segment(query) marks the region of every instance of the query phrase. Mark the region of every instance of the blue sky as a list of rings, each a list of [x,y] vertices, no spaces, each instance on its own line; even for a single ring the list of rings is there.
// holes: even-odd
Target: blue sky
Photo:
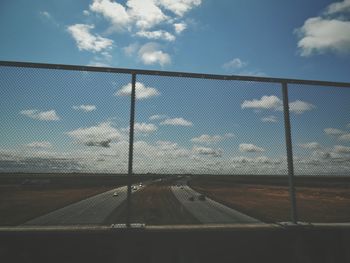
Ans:
[[[349,51],[349,27],[347,8],[349,1],[344,1],[344,9],[328,15],[331,4],[343,2],[319,0],[306,2],[301,0],[284,2],[278,1],[247,1],[243,0],[227,1],[198,0],[194,1],[177,1],[187,7],[186,12],[175,5],[172,9],[160,5],[156,6],[166,18],[162,19],[151,13],[144,18],[136,16],[116,22],[121,15],[117,11],[121,9],[131,13],[125,1],[115,1],[118,7],[115,12],[109,5],[110,1],[69,1],[65,0],[49,1],[2,1],[0,12],[0,31],[2,35],[0,59],[10,60],[87,65],[91,64],[104,64],[116,67],[157,69],[228,74],[258,74],[279,77],[349,81],[348,69],[350,68]],[[105,43],[105,48],[86,47],[80,50],[68,28],[78,24],[91,27],[88,32],[93,36],[113,41],[111,45]],[[150,42],[157,43],[155,50],[160,51],[169,56],[162,64],[158,58],[153,64],[145,64],[138,53],[141,47]],[[150,39],[136,35],[141,32],[153,32],[162,30],[176,38],[170,42],[165,39]],[[325,30],[314,37],[314,42],[304,44],[304,48],[299,48],[298,43],[303,39],[314,35],[317,28],[324,26]],[[183,24],[186,28],[180,33],[176,34],[173,24]],[[136,48],[134,53],[127,55],[124,50],[127,46]],[[225,69],[224,65],[237,58],[243,63],[234,63]],[[329,23],[342,20],[343,25],[333,24],[333,29],[327,29]],[[328,41],[334,31],[339,40]],[[144,27],[136,25],[141,21],[148,21]],[[311,54],[302,56],[308,49],[312,50]],[[310,23],[311,18],[320,18]],[[325,44],[318,43],[327,41],[331,43]],[[157,1],[142,1],[152,3]],[[303,28],[306,32],[302,33]]]
[[[109,0],[73,1],[5,1],[0,4],[0,31],[3,37],[0,46],[0,60],[103,66],[226,74],[249,75],[341,81],[349,82],[350,54],[350,1],[270,1],[146,0],[113,1]],[[136,117],[135,172],[252,173],[286,173],[281,89],[277,84],[138,76]],[[4,171],[103,171],[126,172],[129,109],[130,75],[118,74],[5,68],[1,67],[0,140],[0,169]],[[325,87],[290,86],[290,105],[296,169],[296,173],[350,174],[350,89]]]

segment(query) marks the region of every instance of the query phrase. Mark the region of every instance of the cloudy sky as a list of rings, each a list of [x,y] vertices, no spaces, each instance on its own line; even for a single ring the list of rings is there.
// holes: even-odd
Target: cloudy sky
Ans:
[[[102,0],[80,1],[38,1],[5,1],[0,4],[0,30],[2,37],[0,44],[0,60],[6,60],[164,70],[329,80],[350,82],[350,1],[267,1],[155,0],[132,0],[124,1]],[[250,173],[264,173],[285,174],[286,170],[281,88],[276,84],[144,76],[137,77],[135,140],[135,172]],[[130,93],[130,75],[102,73],[4,68],[0,70],[1,79],[0,128],[0,171],[70,171],[127,172],[127,160]],[[290,104],[296,173],[350,174],[350,89],[294,85],[290,87]]]

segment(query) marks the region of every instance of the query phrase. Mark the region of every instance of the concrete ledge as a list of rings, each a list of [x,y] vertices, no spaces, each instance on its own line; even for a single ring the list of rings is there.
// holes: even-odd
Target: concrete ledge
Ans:
[[[1,262],[51,262],[55,263],[98,262],[143,262],[147,263],[180,262],[276,262],[291,263],[330,262],[337,263],[350,262],[350,224],[315,224],[311,225],[291,224],[260,224],[226,225],[166,226],[149,226],[141,227],[138,223],[127,229],[125,225],[109,226],[78,226],[22,227],[0,227],[0,254]]]
[[[350,230],[350,223],[311,223],[299,222],[296,224],[289,222],[280,222],[273,224],[226,224],[180,225],[175,225],[147,226],[141,223],[133,223],[129,228],[124,224],[113,224],[110,226],[82,225],[62,226],[29,226],[7,227],[0,227],[0,233],[6,233],[47,232],[92,232],[116,232],[120,231],[147,232],[197,232],[202,231],[206,232],[239,231],[268,231],[300,229],[325,230],[327,229]]]
[[[129,228],[124,224],[117,224],[119,225],[103,226],[41,226],[32,226],[10,227],[0,227],[0,235],[3,233],[36,233],[53,232],[58,233],[62,232],[67,233],[97,233],[95,232],[110,233],[125,232],[129,231],[136,232],[188,232],[221,232],[244,231],[261,231],[284,230],[284,228],[277,224],[235,224],[229,225],[225,224],[201,225],[173,225],[151,226],[146,226],[142,224],[132,224]]]

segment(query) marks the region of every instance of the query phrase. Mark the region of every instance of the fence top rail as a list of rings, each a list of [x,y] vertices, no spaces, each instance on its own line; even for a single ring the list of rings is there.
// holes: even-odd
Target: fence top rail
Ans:
[[[292,79],[284,78],[264,77],[250,76],[230,75],[208,74],[195,73],[183,72],[161,71],[152,70],[132,69],[123,68],[101,67],[88,66],[74,65],[58,64],[36,63],[28,62],[6,61],[0,61],[0,66],[17,67],[33,68],[52,69],[64,70],[87,71],[95,72],[116,73],[146,75],[163,76],[172,77],[195,78],[205,79],[224,80],[254,81],[255,82],[283,83],[292,84],[323,86],[342,87],[346,88],[350,88],[350,83],[346,82],[336,82],[328,81],[312,80]]]

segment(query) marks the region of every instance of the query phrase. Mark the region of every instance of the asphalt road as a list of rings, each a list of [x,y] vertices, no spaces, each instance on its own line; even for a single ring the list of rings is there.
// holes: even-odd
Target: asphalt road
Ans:
[[[39,217],[33,219],[23,224],[22,226],[53,226],[76,225],[103,225],[108,216],[126,200],[127,194],[127,187],[123,186],[91,197],[72,204]],[[172,186],[171,189],[176,198],[180,201],[187,210],[202,223],[207,224],[238,223],[262,223],[262,222],[254,218],[248,216],[208,198],[204,201],[198,200],[199,193],[187,186],[180,187]],[[189,198],[189,197],[193,196],[195,200],[190,202]],[[117,196],[113,196],[114,192],[119,194]],[[138,189],[131,192],[134,192],[140,190],[139,186]]]
[[[263,222],[230,208],[215,201],[206,197],[204,201],[199,200],[198,197],[200,194],[187,186],[183,185],[182,187],[178,186],[172,186],[171,189],[175,196],[190,213],[202,223],[207,224],[223,224],[228,223],[232,224],[236,223],[240,224],[251,223],[263,223]],[[190,197],[194,197],[194,201],[189,200]]]
[[[64,207],[42,216],[38,217],[27,222],[22,225],[26,226],[51,226],[74,225],[101,225],[110,214],[126,199],[127,195],[127,187],[123,186],[91,197],[72,204]],[[118,196],[113,196],[114,193],[118,193]],[[135,193],[135,190],[131,191]]]

